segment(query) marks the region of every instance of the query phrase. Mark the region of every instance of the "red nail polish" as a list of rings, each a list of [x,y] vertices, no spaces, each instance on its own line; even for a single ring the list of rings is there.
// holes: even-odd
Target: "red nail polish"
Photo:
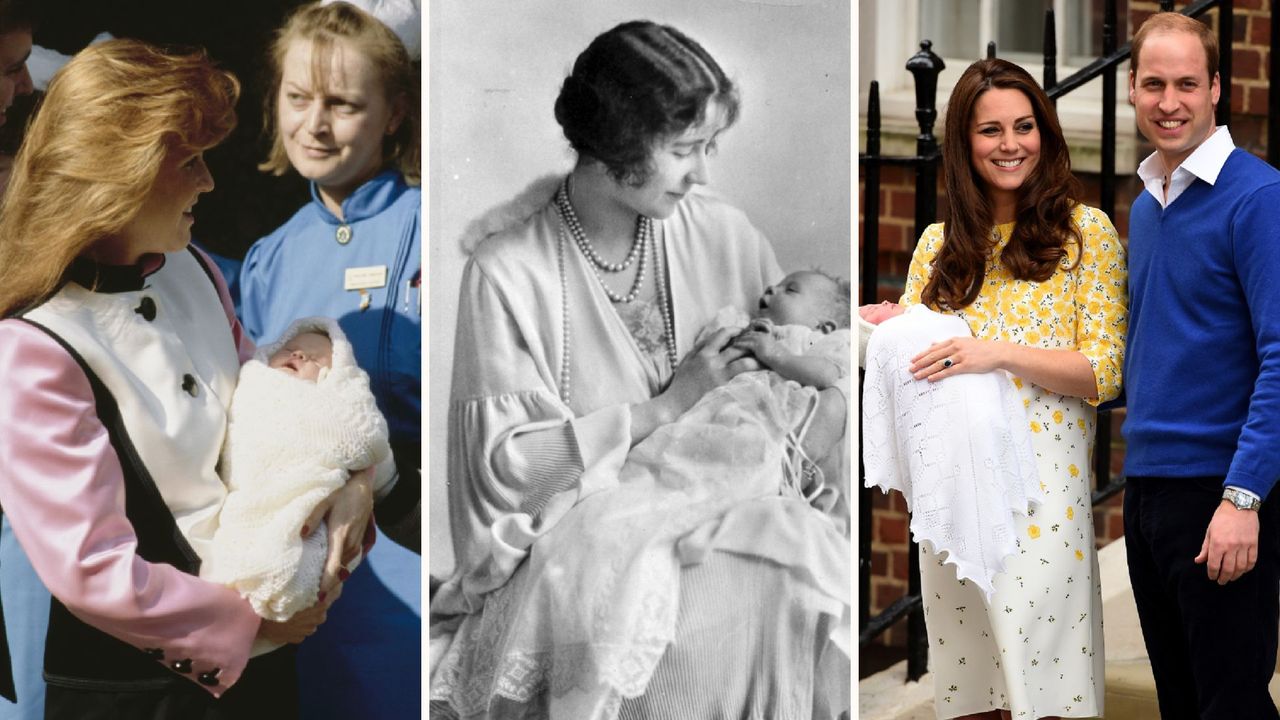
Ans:
[[[327,595],[327,593],[321,590],[318,594],[318,602],[323,602],[325,598]]]
[[[340,581],[344,581],[349,578],[351,573],[345,568],[341,568],[338,572],[338,576]]]
[[[301,536],[306,537],[309,533],[309,526],[304,524],[304,525],[301,530]]]

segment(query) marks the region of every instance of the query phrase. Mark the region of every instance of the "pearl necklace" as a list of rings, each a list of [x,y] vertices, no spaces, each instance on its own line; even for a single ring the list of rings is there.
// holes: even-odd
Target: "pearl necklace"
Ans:
[[[601,258],[588,239],[572,205],[571,198],[571,173],[565,179],[556,197],[556,204],[577,246],[592,263],[594,267],[609,273],[618,273],[627,269],[641,253],[644,244],[642,234],[645,229],[641,227],[650,220],[642,216],[638,218],[636,236],[627,255],[621,263],[610,263]]]
[[[566,265],[566,223],[562,223],[558,233],[557,258],[561,293],[562,317],[562,350],[559,374],[559,397],[566,406],[571,405],[572,395],[572,336],[569,306],[569,294]],[[651,229],[646,235],[646,245],[642,259],[651,249],[654,255],[657,296],[663,321],[667,360],[673,373],[677,365],[677,354],[675,337],[673,304],[667,290],[666,276],[662,253],[657,246]],[[604,282],[597,272],[597,278]]]
[[[664,336],[666,347],[666,355],[673,373],[678,363],[674,327],[674,316],[671,299],[668,295],[667,286],[667,279],[663,262],[663,255],[655,245],[653,249],[655,260],[655,280],[657,288],[657,297],[664,327]],[[652,242],[652,233],[649,238]]]
[[[637,220],[636,237],[626,259],[621,263],[608,263],[602,260],[591,245],[585,234],[569,199],[569,177],[565,181],[556,195],[555,202],[564,227],[566,227],[580,251],[589,259],[592,269],[604,291],[613,303],[629,303],[634,301],[641,291],[645,279],[648,251],[653,235],[651,218],[639,216]],[[625,295],[616,294],[606,283],[600,271],[613,272],[620,272],[630,266],[638,255],[639,261],[637,272],[631,287]]]

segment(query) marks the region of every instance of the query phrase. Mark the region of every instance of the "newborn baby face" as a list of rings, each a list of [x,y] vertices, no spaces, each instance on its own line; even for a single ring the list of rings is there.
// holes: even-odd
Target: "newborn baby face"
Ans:
[[[766,289],[759,301],[756,317],[768,319],[776,325],[792,324],[815,328],[828,319],[827,315],[833,295],[840,292],[838,284],[829,277],[815,271],[800,271],[789,274],[777,284]]]
[[[318,379],[321,369],[331,367],[332,351],[332,343],[328,337],[319,333],[307,332],[298,334],[284,345],[271,356],[268,363],[271,368],[278,369],[302,379],[314,381]]]
[[[859,313],[860,318],[872,324],[878,325],[885,320],[903,313],[906,310],[896,303],[886,301],[878,304],[859,306]]]

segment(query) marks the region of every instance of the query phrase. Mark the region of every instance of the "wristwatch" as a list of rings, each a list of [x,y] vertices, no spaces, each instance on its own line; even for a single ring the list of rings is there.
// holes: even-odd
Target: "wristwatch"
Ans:
[[[1223,492],[1222,499],[1231,502],[1236,509],[1256,511],[1261,507],[1261,499],[1253,497],[1234,488],[1225,488]]]

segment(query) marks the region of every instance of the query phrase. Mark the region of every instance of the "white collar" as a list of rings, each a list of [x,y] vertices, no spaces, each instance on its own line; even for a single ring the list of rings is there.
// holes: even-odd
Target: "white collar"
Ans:
[[[1235,146],[1226,125],[1220,126],[1187,157],[1170,175],[1171,176],[1179,170],[1184,170],[1212,185],[1216,183],[1216,179]],[[1158,182],[1163,180],[1163,164],[1158,152],[1154,152],[1139,164],[1137,172],[1144,184],[1150,184],[1153,180]]]
[[[1163,161],[1156,152],[1147,157],[1138,167],[1138,174],[1146,190],[1164,207],[1168,207],[1199,178],[1213,185],[1235,147],[1226,126],[1220,126],[1207,138],[1178,166],[1169,173],[1166,180]]]

